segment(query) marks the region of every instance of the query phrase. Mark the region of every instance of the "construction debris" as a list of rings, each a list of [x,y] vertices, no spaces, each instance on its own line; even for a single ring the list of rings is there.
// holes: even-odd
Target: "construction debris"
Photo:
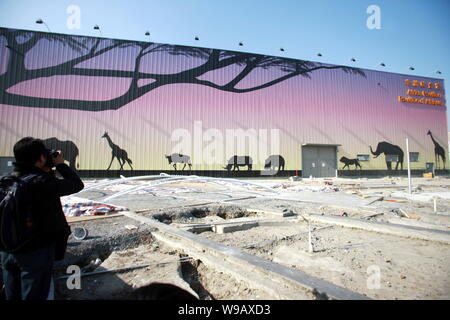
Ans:
[[[71,266],[76,256],[87,286],[82,292],[64,291],[64,296],[75,300],[77,295],[91,299],[131,297],[133,291],[165,278],[176,279],[171,282],[194,293],[201,299],[330,299],[397,299],[450,299],[450,196],[450,179],[437,177],[431,180],[413,178],[413,193],[409,195],[407,180],[403,178],[305,179],[298,177],[285,178],[235,179],[205,177],[189,175],[181,176],[163,174],[110,180],[86,181],[82,198],[64,199],[68,219],[76,232],[68,247]],[[374,266],[383,267],[383,280],[380,289],[368,289],[367,278]],[[112,219],[99,219],[97,214],[110,209]],[[109,252],[96,254],[92,247],[94,243],[100,248],[107,247]],[[173,267],[166,267],[158,261],[167,261]],[[152,238],[149,244],[142,239]],[[404,270],[408,270],[408,279],[404,274]]]
[[[88,199],[71,196],[61,198],[63,213],[64,211],[65,216],[70,217],[88,216],[97,215],[102,215],[119,212],[120,211],[127,211],[128,209],[124,207],[118,206],[113,205],[105,203],[93,201]]]

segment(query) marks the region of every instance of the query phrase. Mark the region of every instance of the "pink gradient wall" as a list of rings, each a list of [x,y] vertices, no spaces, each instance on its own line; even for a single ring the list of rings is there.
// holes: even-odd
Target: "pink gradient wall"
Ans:
[[[56,108],[37,108],[0,104],[0,156],[11,156],[13,143],[22,137],[29,135],[42,138],[54,137],[75,142],[80,151],[78,161],[82,170],[106,169],[111,158],[111,150],[102,135],[107,130],[114,143],[127,151],[135,169],[142,170],[170,169],[164,154],[170,154],[177,143],[171,139],[173,132],[179,129],[185,129],[193,134],[195,121],[202,121],[203,130],[214,128],[225,135],[226,129],[278,129],[280,133],[280,153],[286,160],[286,170],[301,169],[301,147],[302,143],[339,144],[338,157],[355,158],[357,154],[370,154],[369,146],[375,149],[378,142],[387,141],[400,146],[406,154],[405,138],[410,137],[410,152],[419,152],[419,162],[412,163],[412,169],[423,169],[426,162],[435,162],[434,145],[426,131],[431,130],[435,139],[447,150],[447,128],[445,98],[443,106],[398,102],[397,96],[406,96],[405,79],[437,83],[444,87],[442,80],[365,70],[365,77],[338,69],[322,69],[311,72],[309,78],[297,76],[266,88],[246,93],[234,93],[196,84],[174,83],[159,87],[116,110],[97,112]],[[25,81],[10,88],[6,92],[33,97],[96,101],[105,101],[121,95],[128,90],[132,78],[57,75]],[[61,63],[80,55],[69,47],[43,39],[38,42],[25,59],[27,69],[37,69]],[[205,60],[159,52],[145,56],[140,67],[140,72],[170,74],[200,65]],[[80,68],[134,71],[134,63],[138,51],[132,47],[118,48],[76,66]],[[257,68],[235,87],[246,88],[267,82],[286,73],[278,70]],[[242,66],[233,65],[203,75],[198,79],[212,81],[218,84],[225,84],[242,70]],[[193,148],[182,151],[191,156],[196,170],[220,170],[233,153],[224,153],[220,163],[213,164],[199,163]],[[5,47],[6,39],[0,35],[0,76],[6,73],[10,53]],[[363,169],[387,169],[383,156],[362,163]],[[255,160],[254,169],[261,169],[266,156],[249,153]],[[151,83],[152,79],[139,81],[139,87]],[[119,169],[118,163],[114,161],[112,169]]]

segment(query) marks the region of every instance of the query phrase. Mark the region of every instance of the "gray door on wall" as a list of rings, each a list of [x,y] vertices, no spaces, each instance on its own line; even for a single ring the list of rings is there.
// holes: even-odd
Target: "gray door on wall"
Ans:
[[[12,172],[14,167],[13,168],[13,163],[15,160],[15,158],[13,157],[0,157],[0,176],[5,175],[6,175]]]
[[[336,146],[302,146],[302,176],[307,178],[311,176],[316,178],[321,177],[336,177],[337,161]]]

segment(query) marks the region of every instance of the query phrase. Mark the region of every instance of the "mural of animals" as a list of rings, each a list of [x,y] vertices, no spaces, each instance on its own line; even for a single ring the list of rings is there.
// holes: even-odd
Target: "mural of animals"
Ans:
[[[79,163],[76,162],[76,160],[79,155],[79,150],[77,146],[74,142],[69,140],[67,141],[62,141],[55,137],[51,137],[53,138],[43,139],[44,144],[50,149],[61,150],[63,154],[65,159],[69,162],[69,166],[73,169],[75,170],[79,167]]]
[[[384,153],[386,158],[386,162],[387,168],[388,170],[392,170],[391,161],[388,160],[387,156],[391,155],[398,156],[395,170],[398,170],[399,163],[401,166],[401,170],[403,170],[403,165],[404,155],[403,150],[398,146],[384,141],[379,143],[378,143],[376,151],[371,150],[373,149],[369,145],[371,153],[374,155],[374,158],[377,158],[380,154]]]
[[[243,176],[256,176],[260,173],[273,174],[265,168],[275,169],[271,160],[265,161],[269,156],[280,154],[285,161],[283,175],[304,173],[302,145],[337,146],[331,162],[312,162],[316,169],[334,167],[323,174],[332,176],[344,166],[339,160],[343,156],[353,159],[358,154],[370,155],[370,161],[359,160],[363,174],[371,175],[394,169],[392,162],[397,162],[398,175],[404,160],[405,137],[410,137],[412,151],[418,155],[411,164],[411,170],[422,172],[430,161],[448,173],[447,121],[448,101],[443,80],[429,76],[408,76],[408,82],[403,74],[244,52],[229,51],[221,49],[77,35],[0,28],[0,143],[0,163],[13,156],[12,146],[23,135],[74,141],[79,152],[63,151],[69,164],[85,176],[118,176],[116,169],[133,170],[130,175],[157,173],[173,168],[173,161],[169,165],[164,154],[181,153],[191,156],[193,174],[227,176],[227,169]],[[422,90],[429,93],[435,91],[434,105],[419,104],[397,99],[418,81],[428,84]],[[220,144],[222,148],[213,154],[221,160],[212,163],[197,153],[197,146],[207,154]],[[241,165],[228,158],[234,155],[251,157]],[[341,173],[349,175],[359,166],[350,163]],[[187,163],[175,162],[179,172],[190,171]],[[237,148],[242,130],[245,148]],[[391,150],[381,145],[382,141],[397,149]],[[109,135],[100,140],[103,131],[108,131]],[[376,159],[383,152],[387,159]],[[372,156],[369,152],[369,145],[374,145]],[[254,132],[257,140],[248,139]],[[377,86],[376,82],[390,85]],[[190,141],[191,147],[183,144]]]
[[[172,164],[176,172],[177,168],[176,167],[177,162],[178,163],[184,164],[183,168],[181,170],[183,171],[187,165],[189,166],[189,170],[192,170],[192,165],[189,156],[181,154],[182,153],[174,153],[170,155],[165,155],[165,156],[169,163],[169,165]]]
[[[344,163],[345,164],[343,168],[341,169],[345,169],[345,167],[349,167],[347,168],[350,169],[350,165],[354,165],[355,166],[355,170],[359,167],[361,170],[361,166],[357,158],[353,159],[348,159],[348,158],[344,156],[340,158],[340,162]]]
[[[230,172],[232,168],[233,169],[232,171],[238,170],[239,172],[239,167],[242,166],[247,166],[249,171],[253,170],[252,169],[253,161],[251,157],[249,156],[241,156],[233,155],[228,161],[228,162],[227,166],[223,168]]]
[[[439,156],[441,159],[443,164],[443,168],[445,171],[445,163],[446,161],[445,150],[434,138],[431,131],[429,130],[428,129],[427,136],[428,134],[431,138],[434,145],[434,152],[435,158],[436,168],[439,169]]]
[[[283,171],[284,171],[285,163],[285,159],[280,155],[271,155],[265,160],[264,169],[269,170],[275,171],[276,169],[278,172]]]
[[[120,165],[120,170],[123,170],[123,167],[125,163],[129,163],[128,164],[133,171],[132,163],[131,159],[128,158],[128,156],[127,152],[123,149],[122,149],[117,145],[113,143],[108,133],[106,131],[101,138],[105,138],[107,141],[112,151],[112,156],[111,161],[107,169],[105,170],[109,170],[111,166],[114,159],[116,158]]]

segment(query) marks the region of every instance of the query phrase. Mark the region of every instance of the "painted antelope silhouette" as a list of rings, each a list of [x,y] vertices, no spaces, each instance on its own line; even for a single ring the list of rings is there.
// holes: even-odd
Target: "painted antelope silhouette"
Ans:
[[[361,170],[361,166],[357,158],[353,159],[348,159],[348,158],[344,156],[340,158],[340,162],[344,163],[345,164],[343,168],[341,169],[345,169],[345,167],[348,167],[348,171],[350,169],[350,165],[355,165],[355,170],[359,167]]]
[[[63,154],[65,159],[69,162],[69,166],[73,169],[79,168],[79,163],[76,162],[77,157],[79,156],[79,152],[78,148],[74,142],[67,140],[69,141],[62,141],[56,138],[57,137],[54,137],[43,140],[44,144],[50,149],[61,150]]]
[[[247,166],[249,171],[253,170],[252,169],[252,164],[253,162],[251,157],[247,156],[241,156],[233,155],[228,161],[228,163],[226,167],[224,167],[229,173],[233,167],[234,172],[236,168],[239,172],[239,166]]]
[[[434,145],[435,160],[436,164],[436,168],[439,169],[439,158],[440,156],[443,163],[443,168],[445,171],[445,163],[446,161],[445,150],[434,138],[431,131],[429,130],[428,129],[427,135],[431,135],[430,136]]]
[[[165,155],[169,163],[169,165],[173,163],[173,166],[175,170],[177,170],[176,165],[176,163],[179,163],[184,164],[183,168],[180,170],[184,170],[187,164],[189,166],[189,170],[193,169],[192,168],[192,165],[190,161],[190,157],[186,155],[183,155],[179,153],[174,153],[170,155]]]
[[[120,165],[120,170],[122,170],[125,163],[126,161],[132,170],[134,169],[131,165],[132,163],[131,159],[129,159],[126,151],[115,144],[112,141],[110,137],[106,131],[101,138],[106,138],[107,141],[109,145],[112,150],[112,158],[110,163],[107,169],[105,170],[109,170],[111,166],[114,159],[116,157]]]
[[[389,155],[393,155],[398,156],[395,170],[398,170],[399,163],[401,166],[401,170],[403,170],[403,164],[404,154],[402,150],[399,146],[391,144],[387,142],[382,142],[378,143],[375,153],[369,145],[371,153],[376,157],[373,158],[377,158],[381,153],[384,153],[386,158],[386,162],[387,168],[388,170],[392,170],[391,161],[388,161],[387,156]]]

